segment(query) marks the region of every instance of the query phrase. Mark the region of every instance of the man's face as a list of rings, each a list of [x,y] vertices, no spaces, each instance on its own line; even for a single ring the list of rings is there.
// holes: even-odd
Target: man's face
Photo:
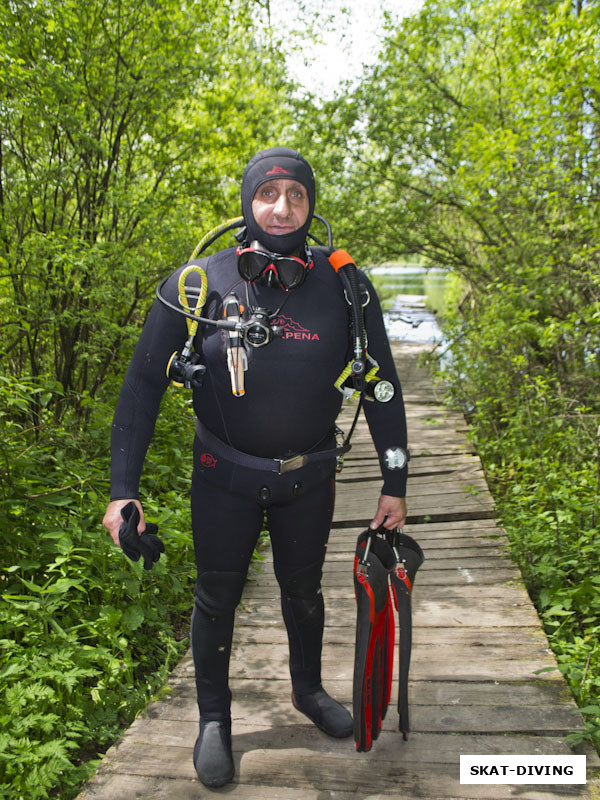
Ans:
[[[303,184],[291,179],[273,179],[262,184],[257,190],[252,202],[252,212],[256,221],[262,230],[271,235],[285,235],[297,230],[306,222],[309,211],[309,200],[307,191]]]

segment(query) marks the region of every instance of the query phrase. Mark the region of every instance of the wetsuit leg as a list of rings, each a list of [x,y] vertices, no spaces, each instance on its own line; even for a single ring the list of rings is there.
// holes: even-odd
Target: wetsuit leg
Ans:
[[[231,695],[228,680],[229,666],[235,611],[240,599],[248,566],[262,526],[263,511],[257,503],[208,484],[195,472],[192,487],[192,518],[196,559],[198,573],[191,627],[191,644],[195,667],[198,702],[201,717],[207,720],[229,720]]]
[[[324,606],[321,588],[321,574],[334,507],[334,482],[327,479],[309,491],[305,497],[285,505],[274,505],[269,509],[268,516],[274,555],[275,572],[281,588],[282,611],[288,634],[290,657],[290,671],[293,685],[292,702],[295,708],[306,716],[327,735],[338,738],[351,737],[353,729],[352,717],[343,706],[327,694],[321,684],[321,658],[324,622]]]
[[[324,607],[321,589],[321,575],[334,507],[334,481],[327,479],[290,503],[272,505],[267,512],[274,557],[275,573],[280,586],[282,611],[288,635],[290,654],[290,670],[294,692],[300,694],[312,692],[321,687],[321,657],[324,620]]]

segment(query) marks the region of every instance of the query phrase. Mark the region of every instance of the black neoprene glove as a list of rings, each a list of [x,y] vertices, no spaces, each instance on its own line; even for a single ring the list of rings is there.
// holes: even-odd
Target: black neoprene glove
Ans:
[[[144,569],[150,570],[155,562],[159,560],[160,556],[165,550],[164,544],[159,537],[155,535],[158,531],[158,526],[153,523],[147,523],[144,532],[140,535],[136,532],[140,519],[139,508],[132,502],[130,502],[120,510],[123,521],[119,530],[119,542],[123,551],[127,557],[136,562],[143,556],[144,560]]]

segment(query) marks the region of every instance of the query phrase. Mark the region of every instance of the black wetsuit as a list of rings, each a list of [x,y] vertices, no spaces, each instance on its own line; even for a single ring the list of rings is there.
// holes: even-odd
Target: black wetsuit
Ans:
[[[204,718],[226,718],[231,697],[227,677],[234,615],[248,566],[266,514],[273,547],[275,572],[282,590],[282,607],[290,644],[290,668],[295,693],[308,693],[320,684],[320,663],[323,617],[320,577],[333,512],[335,459],[320,461],[282,475],[234,465],[216,454],[196,436],[194,444],[194,473],[192,487],[192,517],[198,576],[192,625],[192,647],[195,663],[200,711]],[[227,364],[227,331],[201,325],[195,344],[207,369],[204,385],[193,392],[196,415],[213,435],[240,451],[265,458],[277,458],[335,447],[333,428],[343,397],[333,385],[350,358],[349,316],[342,285],[323,252],[315,251],[315,265],[302,286],[294,292],[246,284],[238,275],[234,248],[196,262],[208,273],[208,293],[202,316],[218,319],[223,318],[222,300],[233,291],[249,315],[250,308],[262,307],[277,313],[275,321],[284,334],[261,348],[247,347],[248,368],[245,374],[245,396],[233,396]],[[112,499],[137,498],[140,475],[164,391],[169,383],[164,370],[173,352],[181,349],[188,335],[185,318],[156,301],[143,330],[128,369],[112,425]],[[369,351],[380,365],[379,375],[395,384],[396,394],[390,403],[365,402],[364,409],[379,456],[389,447],[406,447],[406,428],[403,401],[376,294],[364,276],[360,279],[370,290],[370,302],[364,309]],[[382,462],[383,494],[404,497],[407,470],[388,470]],[[181,269],[172,274],[162,292],[171,303],[178,304],[177,280]],[[198,275],[191,275],[187,284],[199,285]]]

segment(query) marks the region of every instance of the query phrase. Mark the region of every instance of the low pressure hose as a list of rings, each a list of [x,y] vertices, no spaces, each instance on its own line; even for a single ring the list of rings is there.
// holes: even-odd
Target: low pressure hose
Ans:
[[[200,318],[206,300],[208,283],[206,272],[200,267],[196,265],[190,265],[182,270],[178,281],[179,301],[182,308],[187,312],[195,317]],[[195,307],[190,309],[186,291],[186,281],[189,275],[194,272],[199,275],[201,280],[201,286]],[[193,341],[198,329],[199,319],[192,321],[188,316],[186,320],[188,331],[188,339],[184,348],[182,355],[189,357],[193,346]]]
[[[356,265],[351,256],[345,250],[336,250],[329,257],[330,263],[339,276],[346,291],[351,309],[351,317],[352,339],[354,360],[349,362],[334,385],[348,399],[352,399],[362,392],[367,400],[376,400],[383,403],[390,402],[396,391],[391,383],[378,377],[379,364],[367,353],[367,340],[364,322],[362,301]],[[350,378],[352,389],[345,385]]]
[[[199,388],[202,384],[206,369],[204,365],[200,364],[198,356],[194,351],[194,341],[201,318],[201,314],[206,300],[208,283],[205,271],[197,265],[190,265],[183,269],[178,279],[179,302],[181,307],[186,314],[188,337],[181,352],[175,352],[169,360],[166,371],[168,376],[176,386],[184,386],[188,388]],[[188,300],[186,288],[186,281],[188,276],[194,272],[200,276],[201,284],[195,307],[191,308]]]
[[[352,373],[358,384],[364,379],[366,368],[366,338],[365,334],[360,290],[356,265],[351,256],[345,250],[336,250],[329,257],[330,263],[339,276],[347,291],[350,302],[352,335],[354,356],[354,362],[352,366]],[[360,389],[359,384],[355,388]]]
[[[227,220],[209,231],[208,233],[203,236],[196,246],[189,259],[191,261],[199,255],[226,231],[241,227],[244,223],[244,218],[240,216]]]

